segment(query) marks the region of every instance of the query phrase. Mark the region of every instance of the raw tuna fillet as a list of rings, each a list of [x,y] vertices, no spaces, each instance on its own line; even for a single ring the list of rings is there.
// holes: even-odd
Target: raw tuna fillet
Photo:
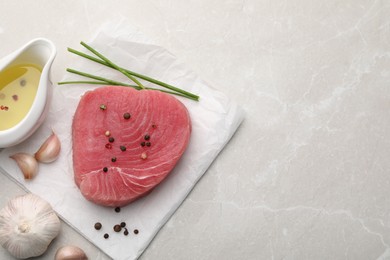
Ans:
[[[74,116],[72,130],[74,178],[81,192],[85,198],[100,205],[116,207],[125,205],[148,193],[169,174],[178,162],[188,145],[191,132],[191,124],[189,115],[185,106],[173,96],[158,91],[148,90],[138,91],[127,87],[107,86],[86,92],[81,99]]]

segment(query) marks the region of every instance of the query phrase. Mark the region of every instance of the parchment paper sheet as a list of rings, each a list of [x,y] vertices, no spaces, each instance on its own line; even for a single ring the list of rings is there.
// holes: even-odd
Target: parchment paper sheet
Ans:
[[[115,24],[104,25],[89,44],[116,63],[125,68],[153,77],[197,94],[201,97],[200,102],[179,98],[189,110],[193,128],[190,144],[179,164],[163,183],[147,196],[123,208],[118,214],[111,208],[102,207],[86,201],[79,191],[73,180],[71,136],[72,117],[82,94],[86,91],[98,87],[93,85],[54,85],[53,96],[50,113],[41,128],[25,142],[17,146],[5,149],[0,154],[0,169],[30,192],[37,194],[49,202],[63,219],[112,258],[117,259],[135,259],[139,257],[160,229],[180,205],[234,133],[243,119],[243,112],[237,105],[197,76],[165,49],[154,44],[137,30],[129,26],[127,22],[123,20]],[[21,172],[9,155],[19,152],[34,153],[50,134],[52,127],[62,141],[62,150],[59,159],[51,164],[40,164],[39,174],[32,181],[25,181]],[[127,80],[120,73],[74,55],[68,67],[118,80]],[[129,236],[113,232],[112,226],[123,221],[126,222],[130,232]],[[97,220],[103,224],[102,230],[97,231],[92,227]],[[73,80],[78,77],[64,72],[64,80]],[[89,53],[81,45],[70,47]],[[103,233],[110,233],[110,239],[103,239]],[[137,227],[139,234],[135,236],[131,231]]]

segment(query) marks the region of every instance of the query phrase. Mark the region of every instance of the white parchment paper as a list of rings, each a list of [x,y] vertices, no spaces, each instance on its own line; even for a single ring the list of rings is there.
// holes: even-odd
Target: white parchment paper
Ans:
[[[242,110],[222,93],[215,90],[176,59],[171,53],[148,40],[138,31],[130,27],[124,20],[116,24],[108,24],[102,27],[89,44],[116,63],[121,66],[152,77],[198,94],[201,98],[199,102],[179,98],[189,110],[193,129],[189,146],[178,165],[162,184],[147,196],[123,208],[117,214],[113,209],[99,206],[85,200],[79,191],[73,180],[71,133],[72,118],[81,95],[86,91],[98,87],[93,85],[70,85],[54,86],[52,105],[48,117],[40,129],[25,142],[17,146],[5,149],[0,154],[0,170],[8,175],[28,191],[39,195],[48,201],[63,219],[113,259],[135,259],[139,257],[160,229],[180,205],[234,133],[243,119]],[[62,141],[62,150],[59,159],[51,164],[40,164],[39,174],[32,181],[25,181],[15,162],[8,156],[18,152],[34,153],[51,132],[52,127]],[[127,80],[116,71],[75,56],[68,67],[118,80]],[[113,232],[112,227],[122,221],[127,223],[130,234],[124,237],[123,232],[117,233]],[[103,227],[99,232],[93,226],[95,222],[101,222]],[[64,73],[64,79],[73,80],[78,77]],[[89,52],[81,46],[69,46],[84,52]],[[109,233],[109,239],[103,239],[103,233]],[[132,233],[133,228],[139,230],[138,236]]]

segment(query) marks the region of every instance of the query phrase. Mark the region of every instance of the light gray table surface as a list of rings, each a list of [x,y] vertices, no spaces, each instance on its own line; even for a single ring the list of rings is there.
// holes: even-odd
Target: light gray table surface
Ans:
[[[70,46],[77,46],[80,40],[89,39],[103,23],[124,16],[136,27],[166,48],[219,90],[237,102],[245,110],[245,120],[233,138],[181,206],[153,240],[140,259],[390,259],[390,10],[390,0],[331,0],[327,1],[285,0],[178,1],[134,1],[70,0],[7,1],[0,0],[0,58],[33,38],[42,36],[53,40],[58,50],[52,71],[53,82],[57,82],[62,78],[70,58],[65,49]],[[58,247],[70,243],[79,245],[86,251],[90,259],[110,259],[64,223],[60,235],[40,259],[52,259]],[[0,174],[0,207],[4,206],[7,200],[25,192],[6,177]],[[0,259],[12,259],[4,249],[0,247]]]

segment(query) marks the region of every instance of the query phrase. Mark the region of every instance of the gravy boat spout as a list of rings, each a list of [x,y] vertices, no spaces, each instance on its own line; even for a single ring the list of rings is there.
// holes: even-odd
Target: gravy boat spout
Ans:
[[[39,68],[40,74],[38,73],[36,84],[34,89],[35,97],[31,100],[32,104],[26,110],[26,114],[20,115],[21,120],[12,125],[8,128],[4,127],[0,129],[0,149],[16,145],[22,142],[32,135],[44,121],[48,113],[49,108],[52,95],[52,83],[50,77],[50,73],[52,64],[56,55],[56,49],[54,45],[50,40],[42,38],[38,38],[29,42],[17,50],[0,60],[0,75],[12,75],[17,74],[16,72],[8,73],[6,71],[18,66],[22,66],[26,64]],[[15,113],[16,109],[12,110],[12,106],[9,107],[2,104],[2,102],[14,102],[15,106],[17,101],[21,106],[25,100],[17,95],[13,95],[11,100],[11,93],[9,95],[2,93],[4,86],[0,85],[0,105],[2,109],[0,111],[0,125],[2,120],[5,124],[15,118],[11,113]],[[0,83],[15,84],[15,79],[0,79]],[[26,90],[28,86],[19,79],[21,87],[25,86]],[[32,97],[31,93],[26,92],[26,99],[28,96]],[[19,69],[19,71],[24,71],[24,69]],[[11,114],[6,115],[7,112]],[[17,91],[21,91],[19,88]],[[8,76],[2,77],[7,78]]]

